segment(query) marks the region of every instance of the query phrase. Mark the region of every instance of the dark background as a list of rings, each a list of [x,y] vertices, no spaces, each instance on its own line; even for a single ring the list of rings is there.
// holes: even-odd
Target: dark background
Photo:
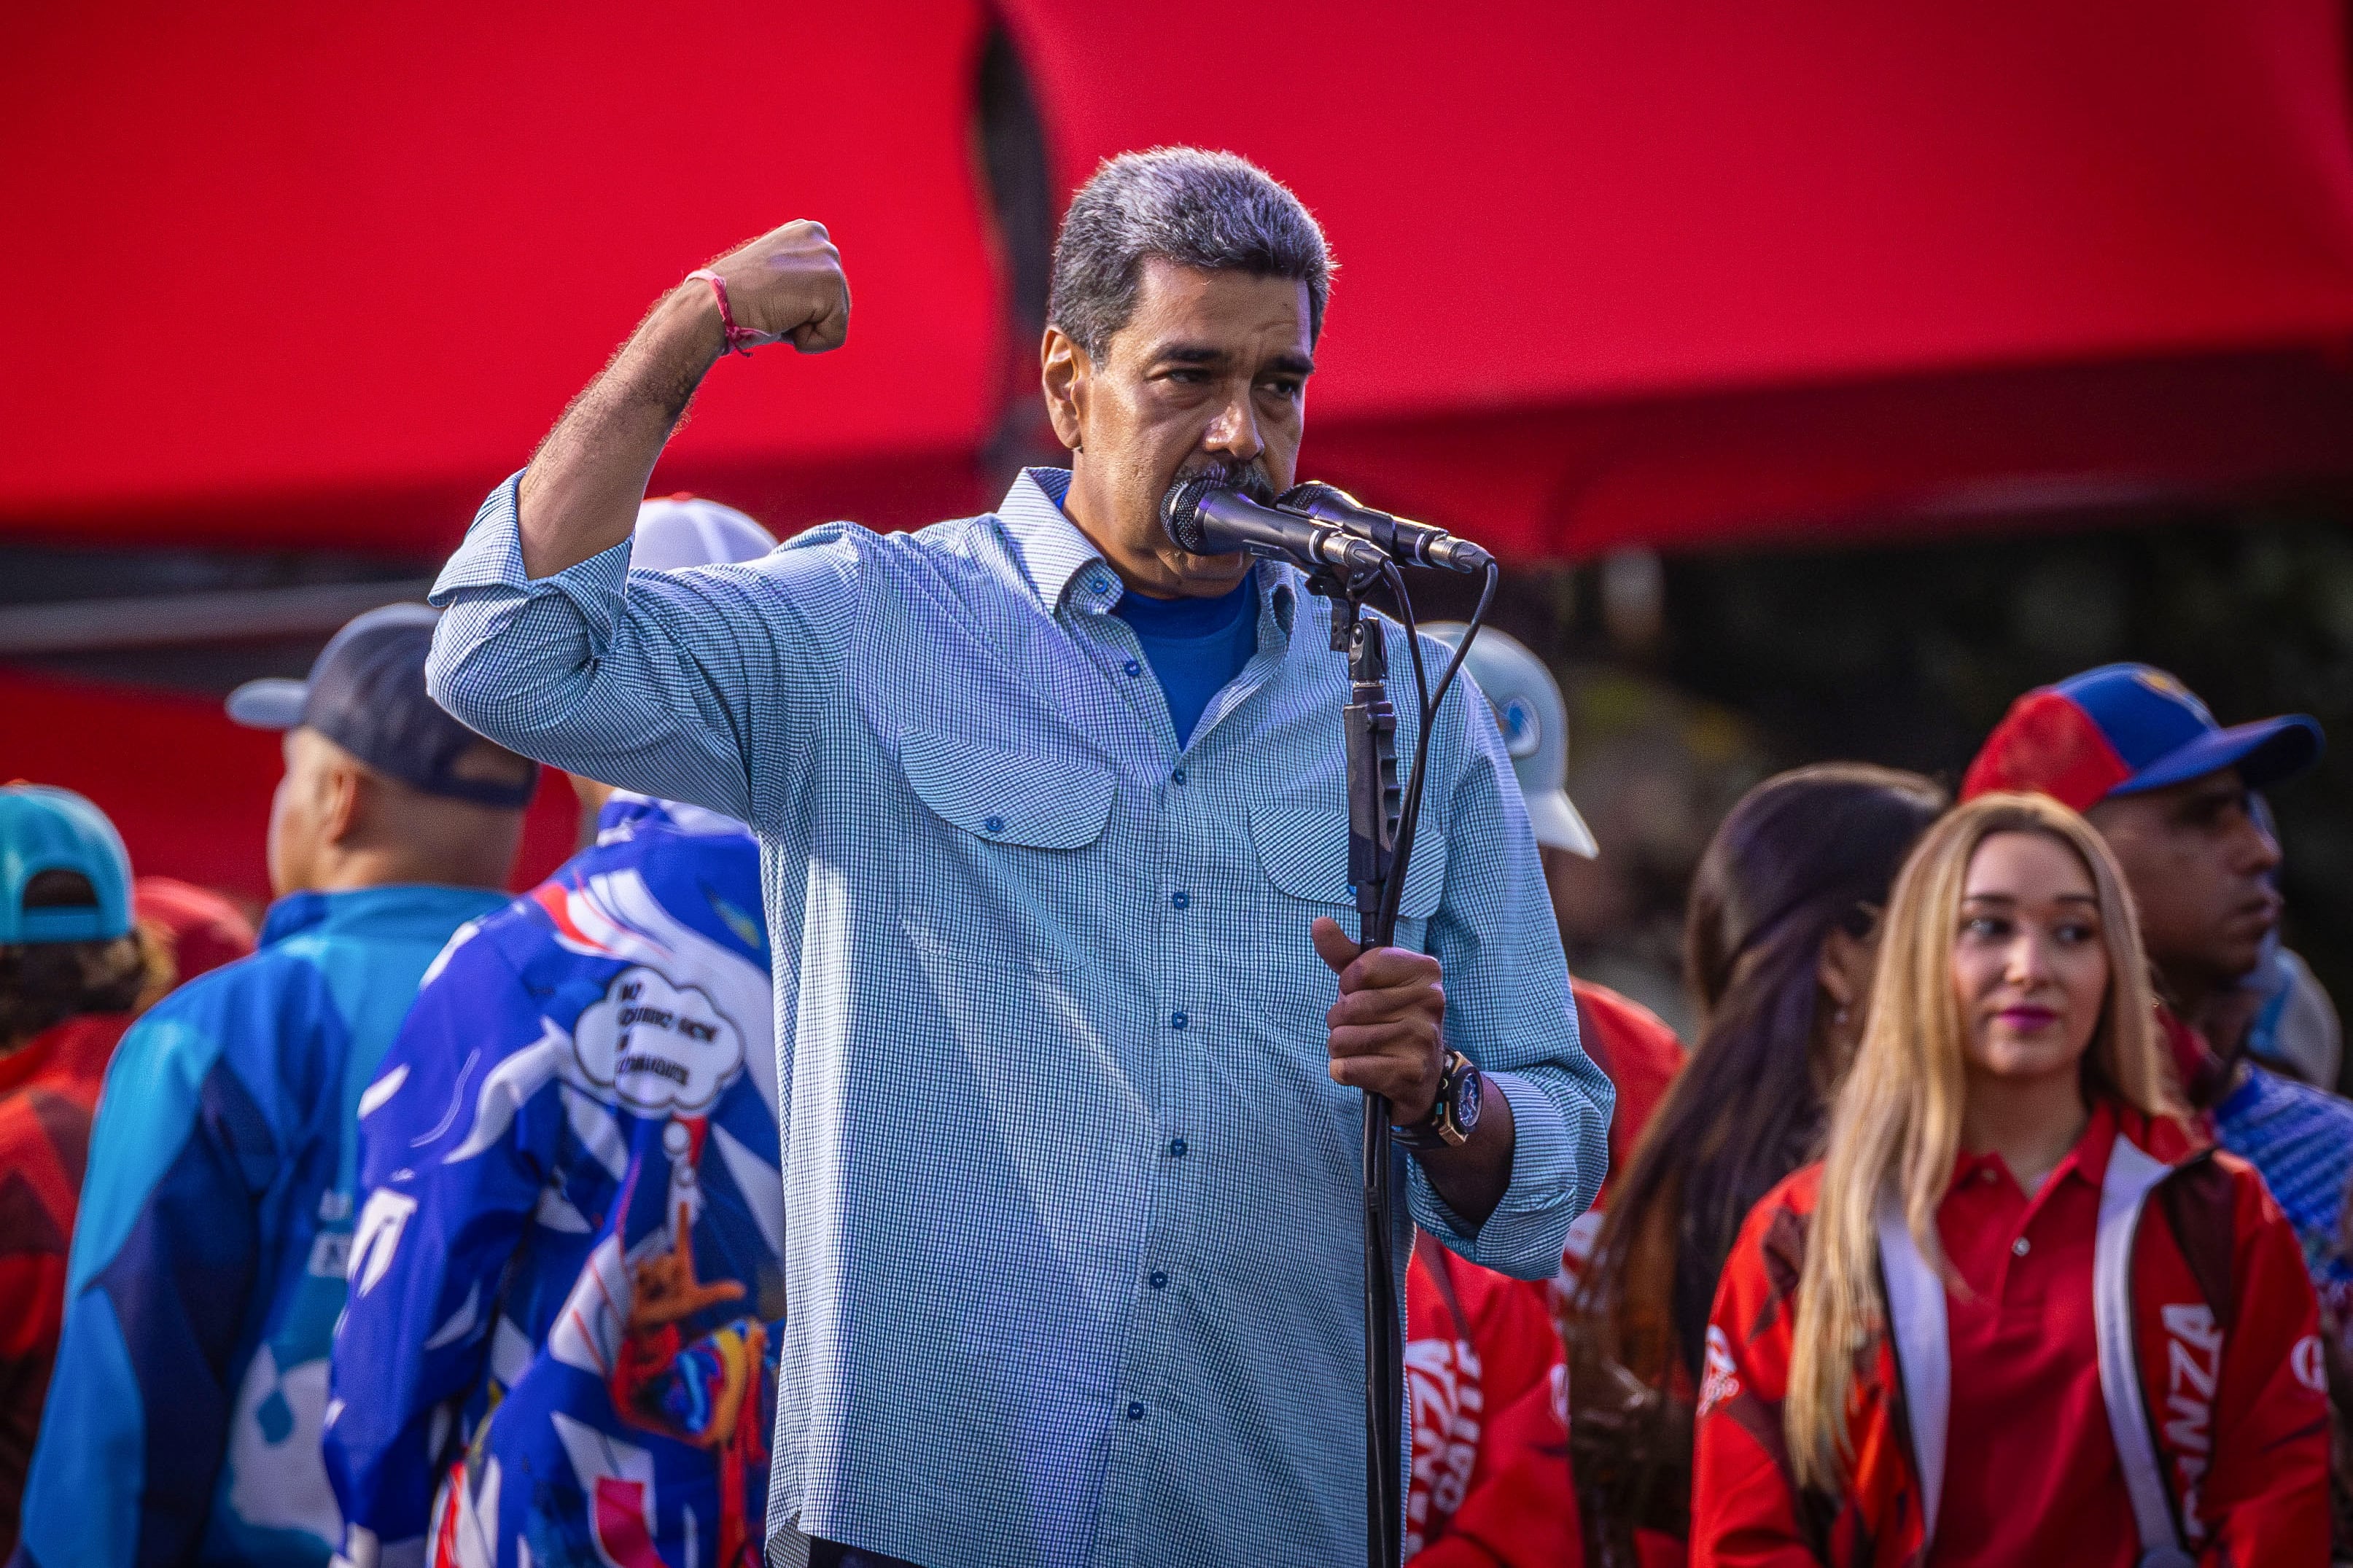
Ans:
[[[1491,622],[1526,641],[1559,672],[1571,704],[1571,792],[1601,838],[1603,857],[1584,879],[1571,961],[1682,1020],[1676,969],[1683,891],[1700,849],[1731,799],[1767,773],[1809,762],[1844,757],[1920,770],[1952,786],[2008,704],[2028,689],[2114,659],[2152,662],[2179,676],[2226,725],[2288,711],[2314,714],[2336,742],[2316,770],[2272,792],[2285,858],[2286,938],[2336,997],[2353,997],[2353,813],[2348,812],[2353,740],[2353,528],[2332,510],[2182,510],[2126,518],[2070,519],[1928,542],[1613,559],[1569,568],[1508,573]],[[1417,594],[1425,619],[1470,608],[1459,588],[1421,578]]]

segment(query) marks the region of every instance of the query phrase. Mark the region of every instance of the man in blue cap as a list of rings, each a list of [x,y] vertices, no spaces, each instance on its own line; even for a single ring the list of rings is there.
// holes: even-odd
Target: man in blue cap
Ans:
[[[132,871],[121,839],[94,804],[66,790],[19,783],[0,789],[0,1555],[15,1546],[24,1484],[58,1340],[68,1241],[72,1231],[89,1131],[107,1063],[152,973],[133,921]]]
[[[231,695],[229,712],[242,723],[284,730],[287,770],[272,805],[268,848],[276,902],[256,954],[195,980],[160,1004],[122,1038],[97,1119],[67,1279],[64,1332],[28,1488],[18,1563],[120,1568],[137,1563],[323,1565],[342,1531],[320,1451],[327,1408],[327,1357],[356,1224],[356,1107],[429,965],[460,926],[499,909],[536,769],[461,726],[430,701],[423,679],[435,614],[422,605],[395,605],[360,616],[334,637],[303,681],[253,682]]]
[[[2211,1106],[2238,1077],[2225,1069],[2237,1057],[2263,993],[2245,984],[2264,962],[2282,914],[2274,877],[2281,858],[2255,794],[2306,770],[2321,752],[2322,731],[2310,717],[2290,715],[2223,729],[2178,679],[2146,665],[2117,664],[2089,671],[2020,698],[1986,742],[1963,780],[1963,800],[1998,789],[2046,794],[2084,813],[2099,827],[2132,886],[2146,942],[2169,1010],[2203,1037],[2212,1059],[2184,1061],[2185,1086],[2200,1103]]]
[[[1963,779],[1962,799],[2001,789],[2048,794],[2085,815],[2110,847],[2132,890],[2185,1093],[2211,1121],[2215,1142],[2255,1166],[2299,1235],[2320,1302],[2328,1357],[2337,1365],[2339,1404],[2353,1400],[2353,1265],[2343,1226],[2353,1174],[2353,1104],[2262,1066],[2247,1056],[2248,1036],[2267,993],[2254,979],[2270,952],[2283,910],[2274,879],[2281,857],[2256,793],[2296,776],[2318,759],[2324,739],[2316,720],[2296,714],[2223,728],[2176,677],[2144,664],[2110,664],[2021,696],[1989,738]],[[2337,1500],[2340,1521],[2353,1517],[2341,1487]],[[2298,1366],[2316,1385],[2324,1368]]]

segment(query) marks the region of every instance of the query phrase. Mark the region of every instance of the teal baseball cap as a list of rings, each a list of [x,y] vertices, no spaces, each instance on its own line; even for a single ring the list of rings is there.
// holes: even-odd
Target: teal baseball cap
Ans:
[[[132,930],[132,868],[123,842],[107,816],[85,797],[62,788],[22,783],[0,786],[0,945],[113,940]],[[25,907],[26,889],[38,874],[51,870],[73,871],[86,879],[96,895],[96,904]]]

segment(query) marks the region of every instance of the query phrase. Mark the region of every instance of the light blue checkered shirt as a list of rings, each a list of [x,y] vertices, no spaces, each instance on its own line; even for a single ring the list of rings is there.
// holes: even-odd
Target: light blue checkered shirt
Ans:
[[[925,1564],[1340,1563],[1363,1561],[1362,1321],[1357,1190],[1360,1097],[1328,1078],[1324,1015],[1336,987],[1308,940],[1315,915],[1350,918],[1340,727],[1345,661],[1328,648],[1329,610],[1290,569],[1261,564],[1259,650],[1181,748],[1131,627],[1111,614],[1122,583],[1060,508],[1068,473],[1038,468],[1018,479],[997,513],[885,537],[848,523],[813,529],[756,564],[629,574],[627,544],[536,583],[520,558],[514,480],[493,493],[436,586],[435,695],[477,730],[557,767],[744,818],[761,835],[776,963],[789,1258],[770,1524]],[[1398,941],[1441,960],[1450,1043],[1481,1063],[1511,1104],[1518,1136],[1508,1193],[1481,1228],[1467,1230],[1406,1159],[1411,1215],[1462,1256],[1529,1279],[1546,1277],[1603,1175],[1611,1087],[1579,1047],[1556,925],[1510,763],[1486,704],[1457,693],[1443,709]],[[1401,700],[1400,752],[1416,730]]]

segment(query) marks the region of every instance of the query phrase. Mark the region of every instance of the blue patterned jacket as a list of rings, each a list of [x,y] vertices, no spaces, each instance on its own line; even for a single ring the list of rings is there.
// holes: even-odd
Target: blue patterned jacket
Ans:
[[[622,794],[603,810],[598,840],[543,884],[475,927],[441,965],[360,1102],[362,1205],[349,1307],[336,1342],[329,1467],[351,1527],[344,1554],[355,1563],[419,1562],[437,1492],[442,1495],[437,1561],[474,1564],[646,1563],[706,1568],[745,1534],[756,1543],[765,1486],[765,1321],[781,1313],[783,1226],[769,978],[755,842],[741,825],[700,809]],[[716,1366],[726,1429],[691,1397],[710,1382],[684,1379],[685,1405],[667,1397],[677,1352],[708,1338],[723,1353],[686,1360],[690,1373]]]

